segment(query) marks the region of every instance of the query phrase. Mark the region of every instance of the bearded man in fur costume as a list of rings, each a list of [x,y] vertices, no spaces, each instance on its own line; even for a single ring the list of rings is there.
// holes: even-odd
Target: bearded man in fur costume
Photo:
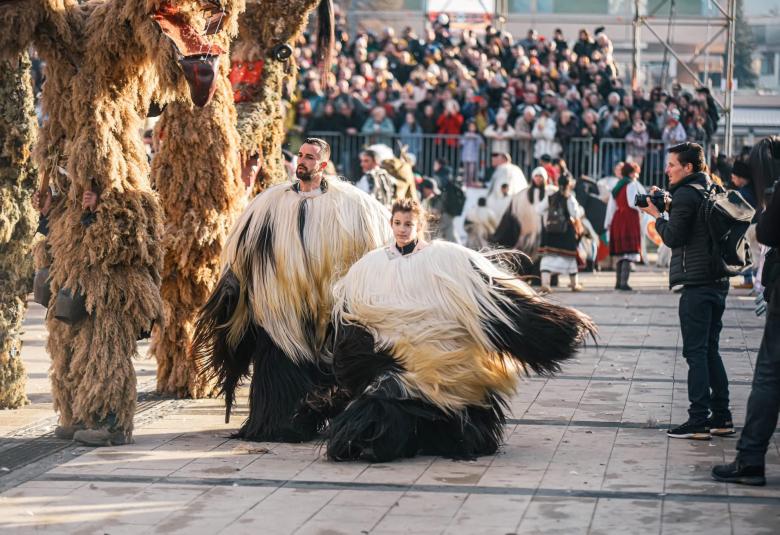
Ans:
[[[350,184],[322,176],[330,155],[330,146],[318,138],[308,138],[300,148],[296,172],[299,182],[272,186],[253,200],[232,230],[223,253],[221,278],[199,317],[195,327],[194,350],[205,374],[213,376],[226,398],[226,421],[229,417],[239,381],[253,369],[249,398],[249,416],[235,436],[248,440],[296,442],[311,440],[325,425],[327,400],[332,394],[333,381],[329,364],[322,355],[329,329],[333,306],[332,283],[346,273],[350,266],[366,253],[389,241],[388,211],[376,201]]]
[[[333,287],[336,300],[333,369],[338,384],[353,400],[330,424],[327,452],[333,460],[363,459],[383,462],[420,453],[466,459],[495,452],[502,439],[507,397],[513,394],[523,371],[547,374],[557,371],[561,362],[571,357],[585,336],[596,331],[589,318],[575,310],[546,302],[515,276],[483,255],[456,244],[437,240],[427,245],[419,236],[421,209],[415,201],[403,200],[393,204],[392,225],[395,243],[367,254]]]

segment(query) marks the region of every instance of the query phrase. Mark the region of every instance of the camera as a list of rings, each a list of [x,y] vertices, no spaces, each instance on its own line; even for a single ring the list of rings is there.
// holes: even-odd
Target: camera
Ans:
[[[664,190],[658,190],[650,194],[636,194],[634,201],[636,206],[642,208],[648,207],[648,202],[653,204],[657,208],[659,212],[664,212],[666,209],[666,200],[669,194]]]

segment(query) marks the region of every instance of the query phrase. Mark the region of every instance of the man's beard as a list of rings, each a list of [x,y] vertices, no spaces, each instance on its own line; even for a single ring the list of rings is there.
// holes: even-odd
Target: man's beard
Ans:
[[[300,180],[306,182],[310,182],[313,177],[313,172],[308,170],[305,167],[299,166],[296,169],[296,177]]]

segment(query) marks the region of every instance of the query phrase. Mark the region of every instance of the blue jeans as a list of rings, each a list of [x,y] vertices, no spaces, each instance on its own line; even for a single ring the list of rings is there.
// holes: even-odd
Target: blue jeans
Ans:
[[[703,425],[712,410],[713,417],[729,417],[729,408],[728,378],[719,351],[719,340],[728,287],[724,285],[712,285],[708,286],[687,286],[683,288],[679,304],[679,314],[683,343],[683,355],[688,365],[689,421]]]
[[[763,338],[756,362],[753,381],[747,407],[746,421],[737,446],[738,457],[743,464],[751,466],[763,466],[768,446],[776,427],[780,408],[780,314],[769,311],[767,318]]]

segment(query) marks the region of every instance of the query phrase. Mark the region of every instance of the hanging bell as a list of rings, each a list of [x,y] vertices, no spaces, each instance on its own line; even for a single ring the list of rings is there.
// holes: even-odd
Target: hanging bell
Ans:
[[[36,271],[33,284],[33,301],[47,308],[51,299],[51,290],[49,282],[49,268],[46,267]]]
[[[64,288],[59,290],[56,300],[55,309],[55,318],[68,324],[73,325],[79,322],[88,316],[86,308],[86,295],[82,292],[73,292],[69,289]]]
[[[292,47],[288,43],[284,43],[276,46],[272,49],[272,55],[277,61],[284,62],[290,59],[293,53]]]

